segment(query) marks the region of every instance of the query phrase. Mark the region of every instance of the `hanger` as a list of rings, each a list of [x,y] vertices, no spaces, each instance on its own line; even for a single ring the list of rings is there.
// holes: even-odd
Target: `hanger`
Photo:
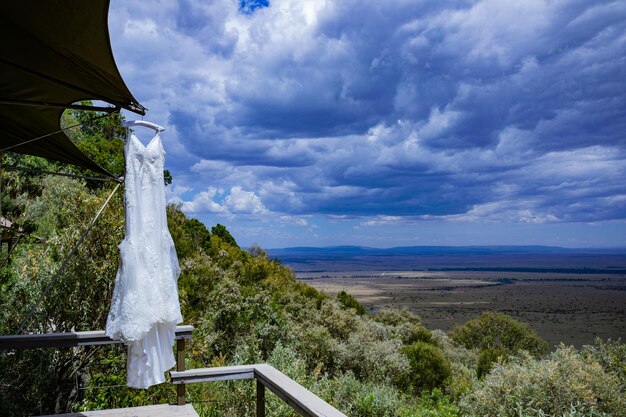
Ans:
[[[139,126],[146,127],[152,129],[157,133],[164,132],[165,128],[156,124],[147,121],[141,120],[137,120],[133,121],[124,121],[121,126],[128,127],[132,127]]]

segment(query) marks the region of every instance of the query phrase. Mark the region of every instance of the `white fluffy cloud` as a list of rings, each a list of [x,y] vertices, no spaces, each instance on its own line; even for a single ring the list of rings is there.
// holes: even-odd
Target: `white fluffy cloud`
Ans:
[[[187,212],[192,213],[213,213],[225,215],[244,214],[253,214],[255,215],[268,213],[261,200],[254,192],[244,190],[238,186],[234,186],[227,193],[225,190],[211,187],[204,191],[197,193],[191,201],[186,201],[182,202],[182,209]]]
[[[261,200],[254,192],[242,190],[240,186],[236,186],[231,189],[230,193],[224,200],[225,205],[234,213],[243,213],[262,214],[268,211],[264,206]]]
[[[225,191],[210,186],[207,190],[197,193],[194,197],[192,201],[187,201],[182,203],[182,209],[187,212],[192,213],[208,212],[213,213],[219,213],[223,214],[227,213],[227,208],[222,204],[215,201],[215,199],[218,195],[222,195]]]

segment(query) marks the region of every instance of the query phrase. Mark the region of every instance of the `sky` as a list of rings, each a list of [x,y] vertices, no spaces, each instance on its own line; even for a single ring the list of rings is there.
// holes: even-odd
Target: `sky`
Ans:
[[[219,222],[227,227],[243,247],[255,244],[265,247],[356,245],[379,247],[419,245],[553,245],[569,247],[626,247],[626,1],[381,0],[174,0],[144,1],[112,0],[109,15],[111,45],[119,69],[133,95],[149,110],[145,119],[165,126],[166,165],[175,180],[167,189],[167,199],[210,227]]]

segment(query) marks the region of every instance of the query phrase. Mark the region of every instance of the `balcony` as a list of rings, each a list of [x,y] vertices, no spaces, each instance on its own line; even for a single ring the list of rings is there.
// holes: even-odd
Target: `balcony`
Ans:
[[[185,370],[185,341],[192,338],[193,326],[177,326],[175,335],[176,343],[176,371],[170,372],[171,383],[175,385],[177,394],[176,404],[168,404],[120,409],[82,412],[62,415],[66,417],[198,417],[191,404],[186,403],[185,388],[187,384],[250,379],[256,379],[256,417],[265,417],[266,405],[265,395],[267,390],[272,392],[303,417],[346,417],[345,415],[276,369],[267,364],[259,364]],[[103,331],[77,332],[0,336],[0,350],[9,350],[56,347],[76,347],[113,344],[122,343],[106,336]]]

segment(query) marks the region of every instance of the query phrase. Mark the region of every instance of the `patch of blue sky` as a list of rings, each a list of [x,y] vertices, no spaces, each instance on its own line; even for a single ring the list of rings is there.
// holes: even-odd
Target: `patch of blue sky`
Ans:
[[[269,0],[240,0],[240,5],[239,9],[241,13],[252,15],[257,9],[262,8],[269,7]]]

